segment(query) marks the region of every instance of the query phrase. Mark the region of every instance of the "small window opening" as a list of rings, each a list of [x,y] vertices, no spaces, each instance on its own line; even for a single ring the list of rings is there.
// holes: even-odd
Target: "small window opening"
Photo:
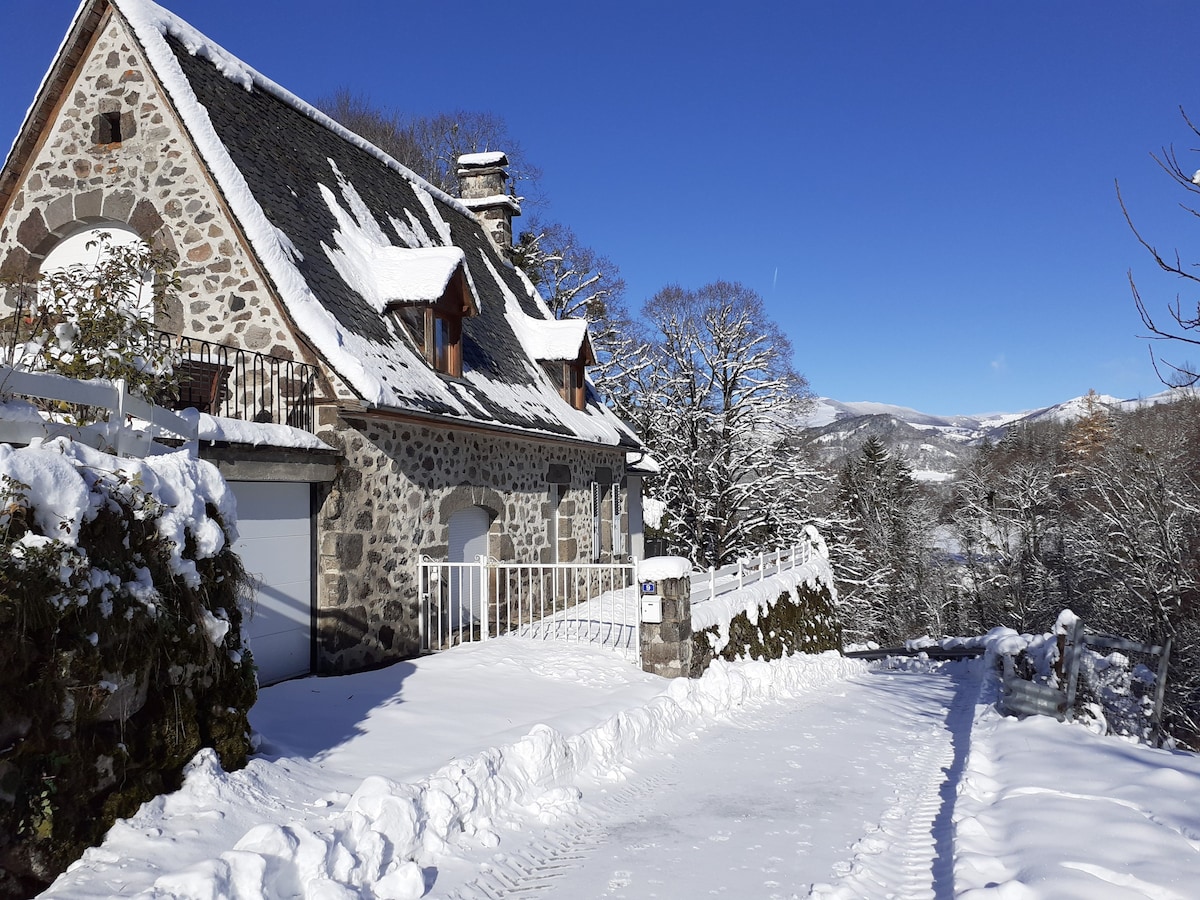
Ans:
[[[563,380],[562,395],[575,409],[582,410],[586,408],[586,385],[583,361],[577,360],[563,365]]]
[[[457,377],[462,376],[461,318],[432,310],[427,310],[426,329],[426,356],[432,366],[439,372]]]
[[[100,112],[95,123],[96,144],[112,144],[121,143],[123,139],[120,111]]]

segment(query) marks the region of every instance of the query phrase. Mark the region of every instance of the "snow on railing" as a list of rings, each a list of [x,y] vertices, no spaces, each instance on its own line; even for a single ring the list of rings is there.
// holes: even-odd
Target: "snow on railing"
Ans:
[[[581,641],[615,649],[631,660],[640,661],[640,588],[637,576],[637,561],[589,564],[575,563],[545,564],[502,562],[482,556],[471,562],[445,562],[422,556],[417,564],[421,606],[420,627],[422,653],[513,634],[544,640]],[[692,574],[691,600],[693,607],[780,573],[807,564],[816,551],[810,542],[749,557],[721,569],[695,570]]]
[[[481,556],[474,562],[442,562],[423,557],[417,562],[421,603],[420,630],[422,651],[427,652],[512,634],[544,640],[579,641],[613,648],[636,662],[639,658],[639,597],[636,578],[636,562],[539,564],[503,562]]]
[[[34,438],[66,436],[122,456],[143,457],[147,455],[155,438],[166,436],[183,441],[194,451],[197,445],[197,423],[130,394],[123,378],[112,381],[74,379],[52,373],[23,371],[0,364],[0,398],[7,396],[30,397],[109,411],[107,420],[86,426],[76,426],[51,420],[31,407],[18,409],[8,405],[0,416],[0,443],[27,443]]]
[[[691,583],[691,601],[693,605],[709,601],[719,596],[742,589],[748,584],[753,584],[777,573],[804,565],[810,560],[814,549],[811,543],[803,543],[787,549],[778,549],[772,552],[763,551],[756,557],[744,557],[722,568],[693,569]]]

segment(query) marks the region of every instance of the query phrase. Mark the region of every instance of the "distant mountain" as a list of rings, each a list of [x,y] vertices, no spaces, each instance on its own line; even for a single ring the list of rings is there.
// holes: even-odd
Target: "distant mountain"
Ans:
[[[901,454],[910,461],[917,479],[936,482],[949,480],[970,449],[986,439],[1000,440],[1013,425],[1042,421],[1068,422],[1082,417],[1087,411],[1087,397],[1076,397],[1054,406],[1014,413],[994,413],[975,415],[935,416],[904,407],[872,402],[845,402],[818,397],[809,413],[798,422],[801,440],[810,445],[820,459],[835,466],[847,455],[855,454],[869,437],[874,436],[893,452]],[[1141,405],[1169,402],[1180,395],[1174,391],[1165,391],[1150,397],[1124,401],[1101,394],[1096,398],[1109,408],[1129,410]]]

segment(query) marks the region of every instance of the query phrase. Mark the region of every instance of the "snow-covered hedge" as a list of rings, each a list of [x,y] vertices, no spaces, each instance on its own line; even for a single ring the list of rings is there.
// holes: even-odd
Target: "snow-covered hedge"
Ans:
[[[247,714],[257,694],[251,658],[242,645],[238,599],[245,586],[245,573],[231,547],[236,536],[233,498],[215,467],[179,452],[140,460],[120,459],[62,439],[18,449],[0,444],[0,640],[4,661],[0,677],[0,896],[25,896],[51,879],[120,818],[132,814],[141,803],[180,784],[183,767],[203,747],[213,747],[227,770],[243,765],[249,750]]]
[[[842,635],[836,609],[836,595],[831,567],[826,556],[818,551],[804,565],[771,576],[737,591],[716,598],[693,610],[692,676],[696,677],[706,669],[713,659],[780,659],[797,652],[812,653],[842,649]]]

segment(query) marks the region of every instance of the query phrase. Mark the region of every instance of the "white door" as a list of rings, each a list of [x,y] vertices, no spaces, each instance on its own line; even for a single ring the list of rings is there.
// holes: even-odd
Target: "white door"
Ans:
[[[249,615],[243,624],[258,671],[260,686],[311,673],[312,648],[312,563],[310,485],[305,483],[260,482],[230,482],[237,501],[239,539],[234,546],[247,572],[258,583]]]
[[[487,511],[479,507],[470,507],[456,511],[451,515],[449,523],[449,563],[477,563],[480,556],[486,556],[488,551],[487,537],[490,521]],[[480,568],[462,569],[451,567],[450,590],[448,616],[450,629],[458,631],[467,627],[480,619],[482,582]]]

